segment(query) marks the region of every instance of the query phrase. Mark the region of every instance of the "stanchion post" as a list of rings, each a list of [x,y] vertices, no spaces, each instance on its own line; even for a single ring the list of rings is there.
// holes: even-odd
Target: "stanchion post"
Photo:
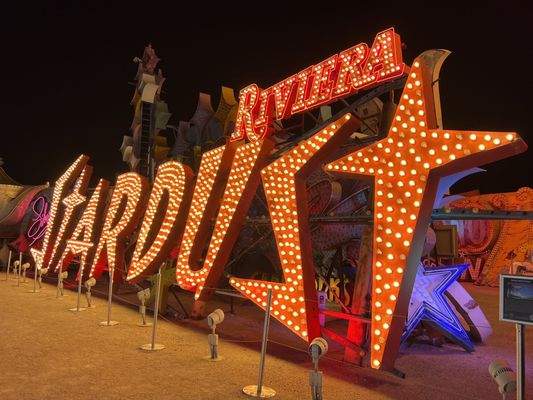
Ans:
[[[38,268],[37,267],[37,263],[35,263],[34,269],[34,273],[33,282],[34,280],[33,290],[30,290],[27,292],[32,293],[37,293],[41,291],[38,289],[37,288],[37,276],[39,272]]]
[[[525,333],[526,325],[518,323],[516,325],[517,349],[517,375],[517,400],[526,400],[525,387],[525,381],[526,383],[525,374]]]
[[[18,269],[17,282],[17,286],[20,286],[20,281],[22,270],[22,252],[19,252],[19,262]]]
[[[63,263],[61,259],[59,266],[58,265],[59,270],[58,275],[58,282],[56,294],[56,298],[61,298],[65,297],[64,290],[64,286],[63,281],[65,276],[65,279],[68,275],[68,271],[62,271],[62,267]]]
[[[270,313],[272,294],[272,289],[268,289],[267,306],[266,304],[264,325],[262,342],[261,355],[259,369],[258,385],[250,385],[243,388],[243,393],[251,397],[264,398],[269,398],[274,397],[276,393],[274,389],[264,386],[263,385],[263,379],[264,367],[266,352],[268,338],[268,334],[270,321]]]
[[[152,329],[152,340],[150,344],[146,344],[141,346],[141,350],[151,351],[155,351],[160,350],[165,348],[165,346],[161,344],[156,344],[155,342],[157,325],[159,309],[160,300],[161,278],[162,276],[161,271],[163,264],[160,267],[156,276],[156,289],[154,303],[154,313]]]
[[[80,262],[80,264],[78,272],[78,280],[77,299],[77,303],[76,308],[74,308],[68,309],[71,311],[79,312],[80,311],[86,310],[86,308],[80,307],[80,303],[81,291],[83,272],[83,267],[84,261],[83,258]]]
[[[11,263],[12,252],[13,251],[9,250],[8,261],[6,273],[6,282],[9,278],[9,274]]]
[[[33,293],[36,293],[37,291],[37,264],[35,264],[34,269],[34,284]]]
[[[118,321],[112,321],[111,318],[111,310],[113,291],[113,283],[114,267],[109,268],[109,278],[108,299],[108,306],[107,321],[103,321],[98,324],[101,326],[113,326],[118,324]]]

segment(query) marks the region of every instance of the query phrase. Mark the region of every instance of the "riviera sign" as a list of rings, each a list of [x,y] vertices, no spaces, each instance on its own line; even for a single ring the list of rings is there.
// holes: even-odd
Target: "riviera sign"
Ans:
[[[231,277],[231,285],[260,307],[265,308],[267,292],[272,289],[272,315],[301,339],[310,340],[321,335],[306,195],[306,180],[310,173],[327,162],[326,171],[348,177],[371,179],[375,184],[374,220],[371,366],[392,370],[400,342],[426,232],[440,177],[524,151],[527,146],[515,132],[446,131],[441,127],[436,85],[441,57],[436,50],[424,53],[414,61],[387,137],[331,163],[332,153],[361,126],[352,114],[346,114],[270,163],[274,143],[268,138],[270,118],[283,118],[402,74],[409,69],[402,63],[398,37],[391,28],[378,35],[372,47],[361,44],[332,57],[264,91],[252,85],[241,91],[237,124],[232,139],[227,144],[204,153],[194,185],[192,170],[179,162],[171,161],[160,165],[150,193],[146,179],[134,173],[119,175],[109,206],[105,212],[107,182],[101,181],[76,227],[76,217],[85,201],[86,183],[91,172],[87,156],[80,156],[56,183],[50,211],[50,219],[41,250],[31,249],[38,267],[66,267],[66,260],[78,251],[66,243],[86,243],[83,257],[89,265],[88,275],[98,277],[105,266],[116,271],[127,268],[127,281],[136,282],[154,273],[172,249],[177,249],[176,281],[183,288],[195,292],[195,313],[200,316],[223,272],[258,186],[263,185],[283,273],[283,283]],[[130,266],[123,265],[126,241],[140,225]]]
[[[400,76],[409,71],[402,59],[400,36],[392,28],[378,33],[371,48],[365,43],[361,43],[306,69],[262,91],[255,83],[241,90],[235,128],[230,140],[240,140],[246,137],[252,141],[259,140],[269,136],[273,132],[272,119],[281,120],[290,117],[298,113],[312,109],[337,99],[351,95],[362,89],[370,87]]]

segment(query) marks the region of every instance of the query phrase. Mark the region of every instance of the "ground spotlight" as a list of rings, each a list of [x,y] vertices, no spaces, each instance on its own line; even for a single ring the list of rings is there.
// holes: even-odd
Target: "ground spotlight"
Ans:
[[[18,269],[20,264],[18,260],[15,260],[13,263],[13,274],[17,275],[18,273]]]
[[[49,269],[47,268],[42,268],[38,270],[38,278],[39,288],[42,288],[42,276],[47,274]]]
[[[91,304],[91,288],[96,284],[96,280],[93,276],[86,281],[84,285],[86,289],[86,294],[85,292],[87,303],[87,308],[93,308],[96,307]]]
[[[22,264],[23,283],[26,283],[26,272],[30,267],[30,263],[27,262],[27,263]]]
[[[310,344],[308,350],[314,364],[314,370],[309,372],[309,382],[311,387],[312,397],[313,400],[322,400],[322,372],[318,370],[319,359],[326,355],[328,350],[328,344],[326,340],[321,337],[316,337]]]
[[[150,294],[151,294],[150,288],[147,288],[137,292],[137,296],[141,304],[139,307],[139,312],[141,313],[142,319],[142,323],[139,323],[138,326],[145,327],[152,326],[152,323],[147,322],[146,319],[146,309],[145,302],[150,298]]]
[[[224,312],[220,309],[216,309],[211,313],[207,316],[207,320],[208,324],[212,331],[208,336],[208,343],[210,347],[210,355],[205,358],[209,361],[218,361],[223,358],[218,356],[218,336],[215,332],[216,326],[224,321]]]
[[[499,359],[492,362],[489,366],[489,373],[498,385],[499,392],[502,394],[504,399],[507,394],[511,393],[516,391],[516,377],[514,372],[506,360]]]
[[[58,285],[57,289],[56,298],[59,297],[64,297],[64,289],[63,280],[67,278],[68,276],[68,271],[60,271],[58,274]]]

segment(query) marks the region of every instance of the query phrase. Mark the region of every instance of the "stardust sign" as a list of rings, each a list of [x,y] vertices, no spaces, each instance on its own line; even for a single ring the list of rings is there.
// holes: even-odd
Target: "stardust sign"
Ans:
[[[527,146],[515,132],[446,131],[440,124],[440,112],[436,85],[442,57],[438,51],[429,51],[416,58],[410,69],[403,64],[399,37],[391,28],[377,35],[373,45],[359,44],[304,70],[265,90],[252,84],[241,91],[235,130],[227,144],[204,153],[196,178],[187,166],[175,161],[166,162],[159,167],[151,190],[147,179],[135,173],[119,175],[108,205],[109,182],[101,179],[90,199],[86,198],[87,183],[92,172],[87,156],[81,155],[56,182],[50,210],[50,219],[41,250],[31,249],[38,268],[51,268],[57,272],[67,266],[72,257],[79,255],[86,275],[98,278],[106,266],[118,279],[127,269],[127,281],[136,282],[153,274],[173,249],[177,249],[176,282],[183,288],[195,292],[195,313],[201,314],[223,272],[256,190],[263,185],[283,273],[283,283],[231,277],[230,284],[259,307],[266,308],[267,289],[273,290],[272,316],[305,341],[321,336],[306,196],[306,179],[312,171],[318,168],[353,179],[371,179],[375,186],[374,215],[371,342],[370,357],[372,367],[391,370],[398,351],[408,306],[440,177],[524,151]],[[273,119],[282,119],[406,74],[407,80],[387,137],[328,164],[332,153],[360,127],[358,119],[349,113],[332,122],[272,162],[270,158],[274,145],[269,138]],[[138,232],[135,249],[129,266],[124,265],[125,242],[137,228]]]

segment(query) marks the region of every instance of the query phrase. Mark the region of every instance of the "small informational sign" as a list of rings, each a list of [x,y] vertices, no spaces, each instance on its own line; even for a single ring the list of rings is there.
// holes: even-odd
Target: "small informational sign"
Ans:
[[[500,275],[500,320],[521,324],[526,324],[533,325],[533,276],[507,275]]]

